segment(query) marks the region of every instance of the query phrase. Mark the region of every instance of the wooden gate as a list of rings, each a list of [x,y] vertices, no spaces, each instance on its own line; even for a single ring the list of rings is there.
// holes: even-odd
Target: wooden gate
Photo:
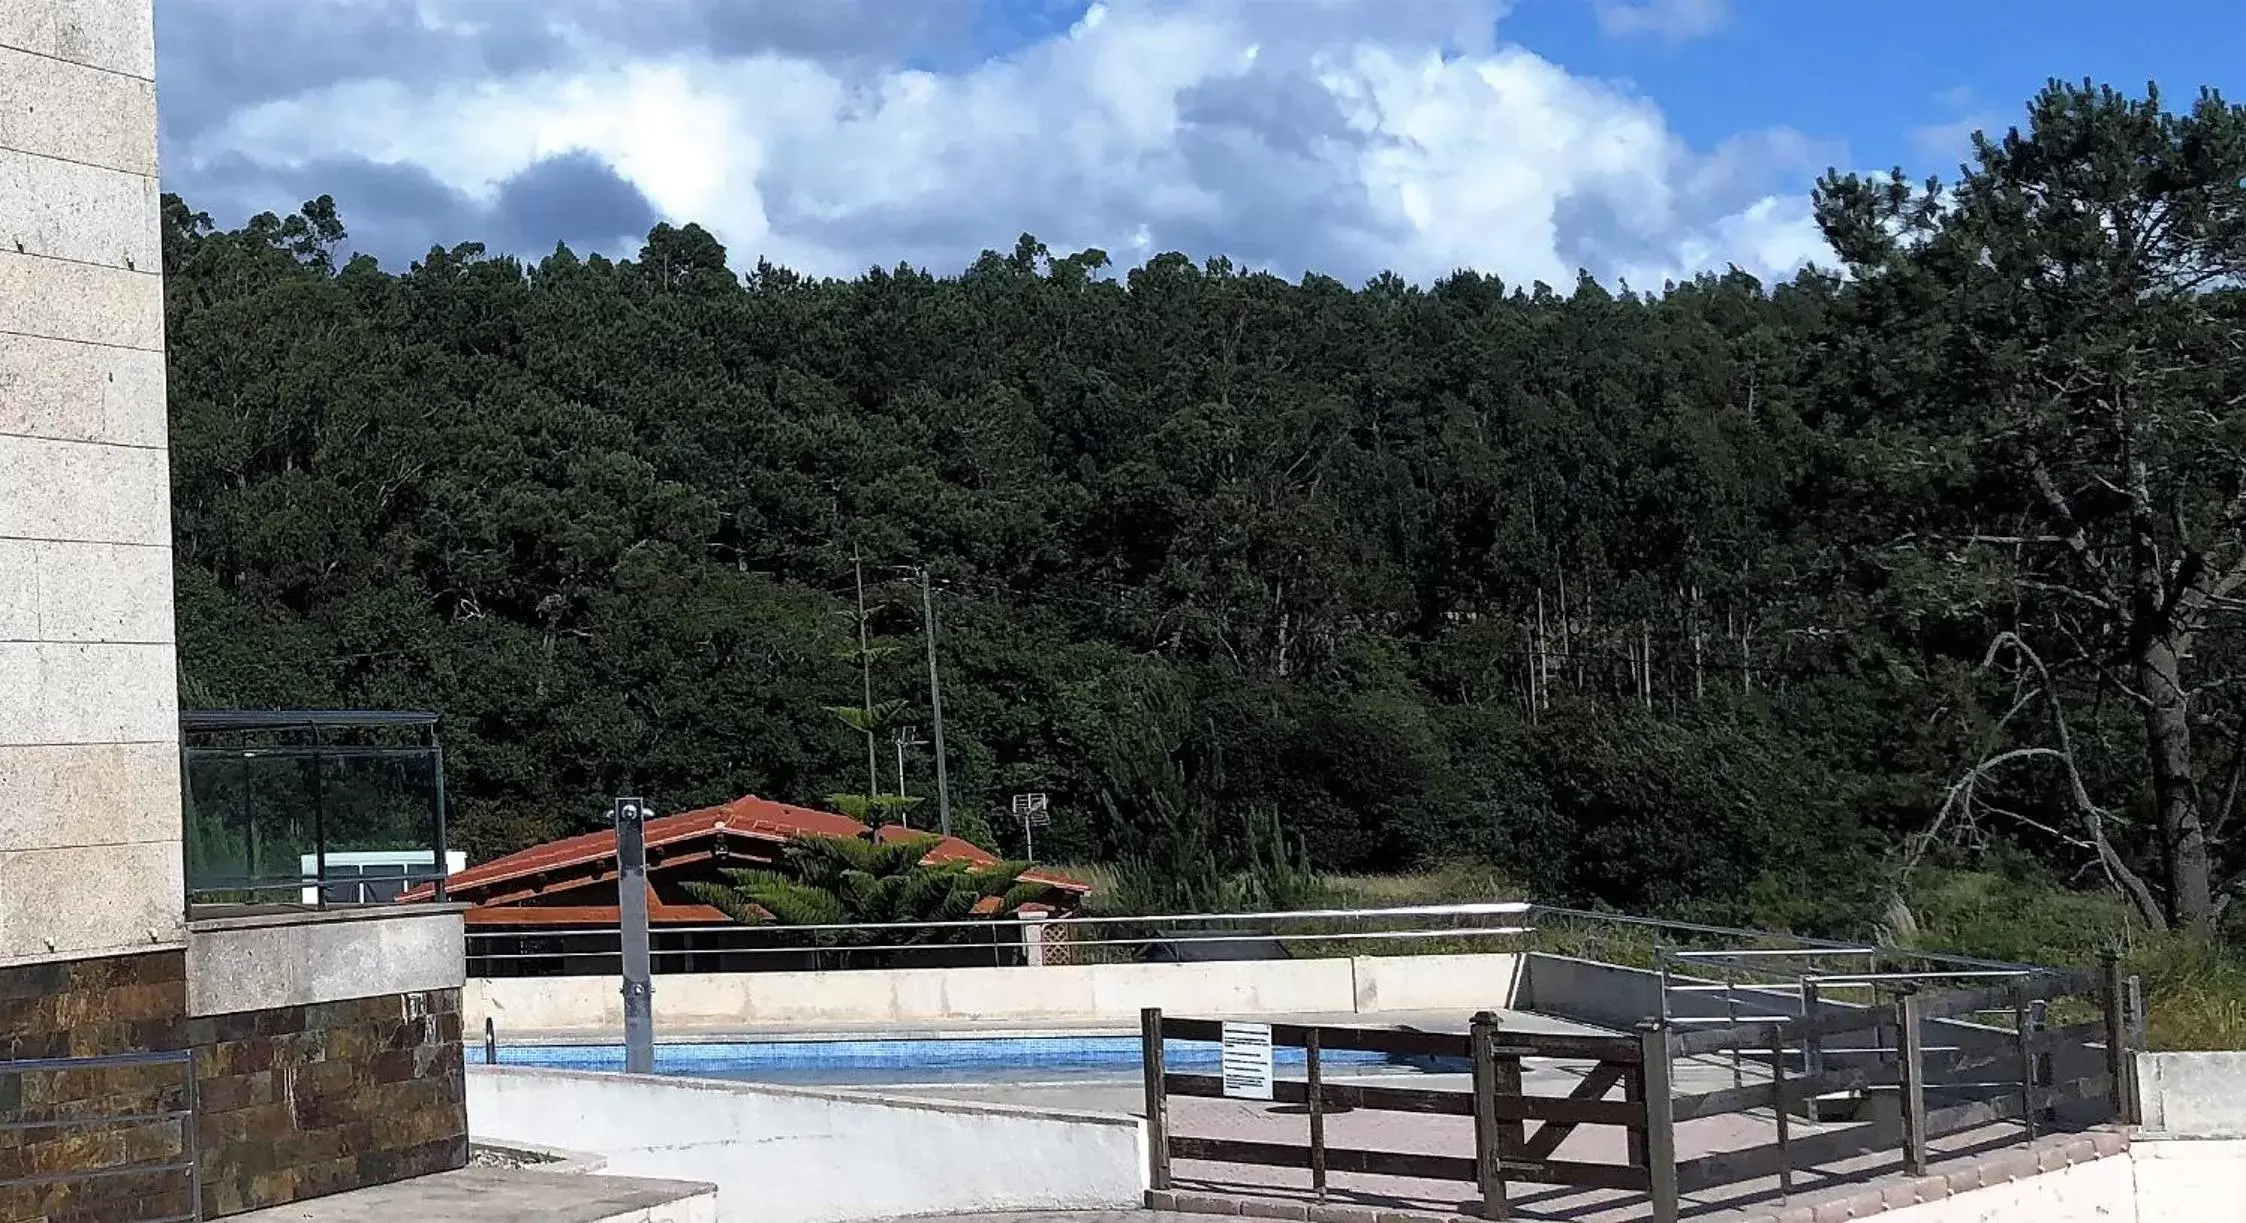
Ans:
[[[1642,1039],[1507,1031],[1488,1011],[1474,1017],[1467,1035],[1286,1024],[1270,1024],[1273,1047],[1304,1050],[1304,1079],[1274,1079],[1273,1102],[1306,1106],[1308,1140],[1301,1145],[1172,1134],[1167,1100],[1173,1096],[1223,1098],[1225,1081],[1218,1075],[1168,1073],[1164,1053],[1165,1040],[1221,1042],[1223,1024],[1208,1019],[1168,1019],[1156,1008],[1141,1013],[1152,1189],[1170,1189],[1172,1159],[1305,1169],[1313,1195],[1324,1200],[1330,1173],[1346,1173],[1469,1183],[1481,1190],[1485,1218],[1509,1219],[1508,1184],[1521,1183],[1657,1193],[1663,1181],[1673,1182],[1674,1152],[1666,1134],[1648,1135],[1644,1099],[1668,1095],[1665,1056],[1648,1065]],[[1325,1137],[1325,1113],[1334,1108],[1472,1117],[1476,1149],[1473,1157],[1330,1146]],[[1472,1066],[1472,1092],[1326,1083],[1321,1054],[1342,1050],[1456,1060]],[[1556,1160],[1554,1151],[1583,1125],[1617,1126],[1628,1130],[1628,1164]],[[1593,1067],[1566,1096],[1528,1095],[1523,1090],[1522,1059],[1532,1057],[1593,1062]],[[1624,1099],[1603,1099],[1620,1085]]]

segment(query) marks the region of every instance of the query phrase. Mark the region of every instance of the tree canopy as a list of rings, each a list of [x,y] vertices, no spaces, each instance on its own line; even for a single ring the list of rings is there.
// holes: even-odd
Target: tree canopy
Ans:
[[[557,250],[532,264],[464,242],[395,273],[354,257],[331,199],[224,231],[176,197],[164,201],[182,696],[187,705],[428,707],[445,713],[458,834],[478,857],[593,825],[614,793],[648,794],[669,811],[751,792],[794,802],[895,787],[890,725],[927,720],[917,566],[933,573],[953,804],[965,833],[1019,852],[1009,795],[1051,794],[1043,858],[1243,865],[1272,852],[1261,811],[1322,871],[1390,871],[1467,858],[1491,862],[1538,896],[1819,925],[1874,911],[1913,864],[2000,849],[2130,896],[2146,922],[2211,927],[2241,865],[2225,834],[2246,759],[2237,692],[2246,517],[2246,114],[2210,93],[2179,113],[2152,96],[2055,83],[1950,182],[1831,176],[1816,203],[1839,264],[1767,286],[1736,270],[1659,287],[1514,285],[1468,270],[1423,287],[1386,275],[1360,287],[1166,254],[1118,270],[1100,250],[1055,254],[1029,235],[949,276],[901,266],[830,281],[732,257],[699,226],[658,225],[629,260]],[[926,748],[908,746],[906,788],[929,794]]]

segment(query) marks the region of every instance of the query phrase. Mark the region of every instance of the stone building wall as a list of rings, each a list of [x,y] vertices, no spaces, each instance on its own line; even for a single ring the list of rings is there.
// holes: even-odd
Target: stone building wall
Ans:
[[[182,869],[152,0],[0,0],[0,963],[177,946],[183,938]]]
[[[0,967],[0,1061],[192,1049],[195,1079],[191,1093],[183,1068],[171,1064],[0,1075],[0,1128],[0,1146],[0,1182],[44,1174],[185,1161],[188,1132],[178,1120],[70,1127],[40,1125],[61,1120],[146,1116],[192,1109],[204,1216],[215,1217],[462,1166],[467,1152],[459,993],[442,989],[189,1018],[184,953],[168,952]],[[185,1214],[188,1180],[183,1172],[99,1177],[34,1187],[0,1188],[0,1223],[36,1218],[56,1223],[108,1223]]]

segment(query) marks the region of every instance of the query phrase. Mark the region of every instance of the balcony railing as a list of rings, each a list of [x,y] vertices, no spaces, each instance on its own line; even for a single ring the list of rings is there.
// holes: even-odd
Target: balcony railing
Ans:
[[[462,861],[447,849],[443,754],[437,714],[400,711],[197,711],[181,715],[186,895],[189,911],[223,908],[324,908],[388,903],[406,888],[432,881],[441,900],[445,876]]]

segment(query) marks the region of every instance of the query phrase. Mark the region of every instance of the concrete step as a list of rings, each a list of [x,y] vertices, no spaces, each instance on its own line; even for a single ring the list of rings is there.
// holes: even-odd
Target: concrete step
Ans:
[[[471,1167],[232,1216],[239,1223],[420,1223],[717,1223],[716,1188],[702,1183],[542,1171],[528,1168]]]

